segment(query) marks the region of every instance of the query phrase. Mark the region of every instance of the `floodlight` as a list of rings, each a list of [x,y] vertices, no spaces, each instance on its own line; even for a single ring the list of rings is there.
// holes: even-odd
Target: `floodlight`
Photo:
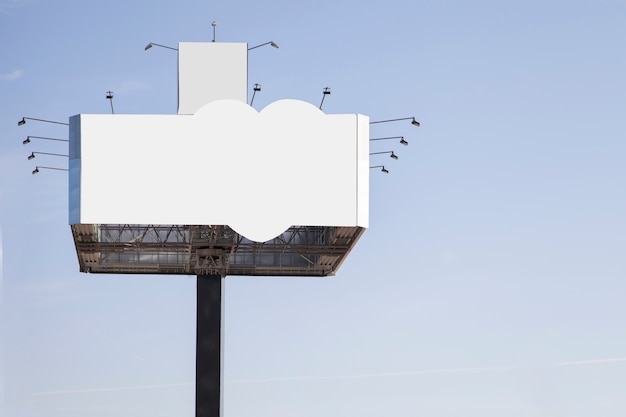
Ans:
[[[375,168],[381,168],[381,171],[384,173],[388,174],[389,172],[385,167],[384,165],[376,165],[378,166],[374,166],[370,167],[370,169]]]
[[[400,141],[399,143],[407,147],[408,143],[404,138],[404,136],[390,136],[392,137],[388,137],[374,138],[370,139],[370,141],[387,140],[394,139],[400,139]]]
[[[321,111],[323,103],[326,96],[331,94],[331,90],[330,87],[325,87],[323,90],[323,95],[322,100],[319,107]]]
[[[57,156],[65,157],[69,157],[69,155],[65,154],[61,154],[42,152],[32,152],[31,155],[28,156],[28,160],[30,160],[34,159],[36,154],[46,155]]]
[[[25,124],[26,122],[26,120],[31,120],[44,122],[49,123],[65,125],[70,125],[67,123],[53,121],[41,119],[27,117],[23,117],[22,120],[18,121],[18,126],[21,126]]]
[[[31,142],[31,138],[36,139],[48,140],[55,141],[69,142],[68,140],[64,139],[52,138],[48,137],[32,136],[27,136],[27,137],[23,142],[24,146],[25,145]]]
[[[416,117],[405,117],[407,118],[402,118],[392,119],[377,121],[370,122],[370,124],[384,123],[391,122],[406,120],[411,120],[411,124],[415,126],[420,126],[420,123],[414,118]]]
[[[143,49],[146,50],[147,50],[153,47],[153,46],[157,46],[168,49],[176,51],[179,49],[171,47],[155,43],[151,42]]]
[[[110,100],[111,110],[112,114],[114,114],[113,101],[113,92],[111,91],[107,91],[106,95],[106,99]]]
[[[34,175],[40,172],[39,170],[42,169],[54,170],[63,171],[68,171],[68,169],[62,168],[53,167],[41,166],[36,166],[35,170],[32,171],[33,176]]]
[[[256,93],[256,92],[261,91],[261,85],[259,84],[254,84],[253,89],[253,95],[250,104],[250,106],[252,106]]]
[[[395,155],[394,151],[384,151],[382,152],[378,152],[370,153],[369,155],[387,154],[390,154],[390,157],[395,160],[398,160],[398,156],[396,155]]]
[[[275,42],[271,41],[267,42],[266,42],[262,44],[261,44],[248,48],[248,51],[261,47],[266,45],[270,45],[273,47],[278,49],[279,47]]]

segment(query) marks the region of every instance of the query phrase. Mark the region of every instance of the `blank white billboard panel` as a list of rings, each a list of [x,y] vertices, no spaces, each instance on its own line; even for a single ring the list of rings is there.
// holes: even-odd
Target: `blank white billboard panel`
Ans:
[[[210,102],[191,115],[77,115],[70,122],[70,224],[146,224],[227,225],[250,240],[264,242],[279,235],[291,226],[368,226],[369,159],[369,118],[362,115],[327,115],[311,104],[295,100],[282,100],[272,103],[259,112],[240,100],[229,99]]]
[[[247,103],[247,59],[248,55],[247,44],[243,43],[179,43],[178,60],[178,93],[179,97],[178,114],[194,114],[204,105],[215,100],[226,99],[235,99]]]

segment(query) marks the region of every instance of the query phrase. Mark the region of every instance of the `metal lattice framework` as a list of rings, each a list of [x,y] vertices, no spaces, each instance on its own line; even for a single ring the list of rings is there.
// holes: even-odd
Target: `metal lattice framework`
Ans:
[[[203,275],[218,274],[223,275],[276,276],[333,276],[365,230],[360,227],[293,226],[282,234],[267,242],[256,242],[248,240],[226,225],[141,225],[119,224],[78,224],[71,226],[76,247],[81,271],[95,273],[126,273]]]

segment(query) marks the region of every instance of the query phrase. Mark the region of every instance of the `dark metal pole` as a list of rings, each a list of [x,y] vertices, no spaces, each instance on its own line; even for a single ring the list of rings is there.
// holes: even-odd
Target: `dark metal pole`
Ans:
[[[196,351],[196,417],[222,417],[222,379],[223,371],[222,352],[223,288],[223,278],[219,275],[197,275],[197,328]]]

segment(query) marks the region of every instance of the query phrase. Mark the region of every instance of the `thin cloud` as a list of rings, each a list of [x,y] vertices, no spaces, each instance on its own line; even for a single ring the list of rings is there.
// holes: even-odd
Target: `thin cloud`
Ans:
[[[9,73],[0,75],[0,78],[5,81],[14,81],[20,78],[24,75],[24,71],[22,70],[16,70]],[[1,7],[0,5],[0,9],[1,11]]]
[[[403,376],[439,374],[478,373],[509,372],[520,371],[519,367],[514,366],[512,367],[489,367],[434,369],[398,372],[386,372],[331,376],[292,376],[271,378],[255,379],[245,379],[225,381],[228,384],[255,383],[284,382],[282,381],[309,381],[340,380]],[[103,388],[75,390],[63,390],[34,393],[33,397],[88,393],[140,390],[189,386],[194,385],[193,381],[184,383],[162,384],[130,386]],[[589,360],[573,361],[555,363],[554,366],[568,366],[607,363],[611,363],[626,362],[626,358],[593,359]]]
[[[37,397],[58,395],[77,394],[86,393],[109,392],[124,391],[141,390],[159,388],[166,388],[184,386],[189,386],[194,383],[189,382],[184,383],[180,383],[153,385],[128,386],[122,387],[101,388],[93,389],[71,390],[48,391],[44,392],[34,393],[33,396]]]
[[[337,376],[299,376],[259,379],[240,380],[224,381],[228,384],[245,383],[261,383],[270,382],[308,380],[333,380],[352,379],[401,376],[429,374],[462,373],[506,372],[518,369],[514,367],[484,367],[482,368],[466,368],[436,369],[415,371],[374,373]],[[196,382],[185,382],[181,383],[144,385],[102,388],[73,390],[62,390],[33,393],[34,397],[77,394],[87,393],[108,392],[127,391],[190,386],[194,385]]]
[[[575,361],[561,362],[556,364],[556,366],[566,366],[583,365],[594,364],[611,363],[626,362],[626,357],[624,358],[613,358],[599,359],[595,359]]]
[[[476,373],[495,372],[507,372],[519,369],[515,367],[480,367],[478,368],[460,368],[440,369],[420,370],[414,371],[392,372],[371,373],[350,375],[328,376],[298,376],[282,377],[259,379],[246,379],[227,381],[227,383],[261,383],[287,381],[331,380],[363,379],[367,378],[390,377],[419,375],[436,374]]]

